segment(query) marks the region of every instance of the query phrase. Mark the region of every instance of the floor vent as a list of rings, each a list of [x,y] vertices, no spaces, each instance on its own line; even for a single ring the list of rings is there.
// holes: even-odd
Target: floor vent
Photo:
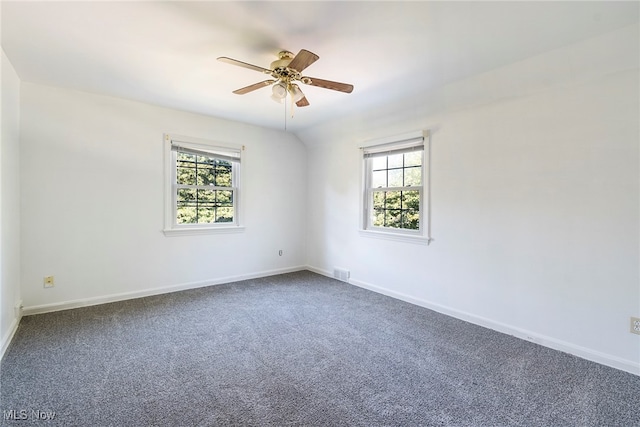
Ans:
[[[341,281],[348,282],[350,276],[350,272],[348,270],[339,268],[334,268],[334,278]]]

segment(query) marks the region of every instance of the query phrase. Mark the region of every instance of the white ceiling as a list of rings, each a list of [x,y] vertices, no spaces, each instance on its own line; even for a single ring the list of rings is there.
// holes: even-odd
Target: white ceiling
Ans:
[[[281,49],[297,53],[302,47],[319,55],[320,59],[305,70],[304,75],[353,84],[356,88],[349,94],[308,86],[302,86],[311,106],[296,109],[294,117],[287,118],[287,129],[295,132],[341,117],[357,116],[361,111],[386,105],[410,95],[496,68],[537,54],[638,22],[639,2],[266,2],[153,2],[1,2],[2,47],[22,80],[108,95],[280,129],[284,127],[285,107],[270,100],[270,88],[263,88],[246,95],[233,95],[234,90],[266,79],[261,73],[219,62],[216,57],[226,56],[267,68]]]

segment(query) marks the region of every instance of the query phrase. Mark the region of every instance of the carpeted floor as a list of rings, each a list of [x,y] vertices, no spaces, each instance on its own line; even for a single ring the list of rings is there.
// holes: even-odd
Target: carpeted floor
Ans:
[[[313,426],[640,426],[640,377],[561,353],[306,271],[92,307],[24,317],[0,368],[2,425],[143,426],[307,425]],[[55,411],[54,420],[33,422],[46,417]]]

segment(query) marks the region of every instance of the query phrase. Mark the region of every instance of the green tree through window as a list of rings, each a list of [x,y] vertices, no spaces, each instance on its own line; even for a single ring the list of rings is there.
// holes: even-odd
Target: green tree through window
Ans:
[[[425,211],[425,177],[427,173],[425,167],[425,139],[428,135],[428,131],[422,131],[397,137],[386,138],[370,142],[371,145],[363,147],[364,177],[363,184],[363,231],[384,232],[388,236],[392,234],[409,238],[424,238],[428,228],[428,209]]]
[[[234,205],[233,201],[234,193],[232,188],[232,163],[217,158],[178,151],[176,165],[177,198],[176,203],[176,224],[205,224],[227,222],[232,222],[234,217]]]
[[[420,191],[414,188],[422,184],[421,176],[422,172],[422,151],[408,152],[372,158],[372,197],[373,219],[372,226],[418,230],[420,218]]]
[[[244,146],[224,143],[199,138],[165,133],[163,136],[165,152],[165,194],[164,235],[169,236],[242,232],[244,228],[240,217],[241,189],[241,163]]]

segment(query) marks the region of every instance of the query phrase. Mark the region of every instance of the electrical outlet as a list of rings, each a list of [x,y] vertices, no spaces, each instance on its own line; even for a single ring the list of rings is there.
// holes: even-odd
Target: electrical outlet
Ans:
[[[635,317],[631,317],[630,320],[630,332],[636,334],[640,335],[640,318]]]
[[[49,288],[54,287],[54,276],[48,276],[44,277],[44,288]]]

